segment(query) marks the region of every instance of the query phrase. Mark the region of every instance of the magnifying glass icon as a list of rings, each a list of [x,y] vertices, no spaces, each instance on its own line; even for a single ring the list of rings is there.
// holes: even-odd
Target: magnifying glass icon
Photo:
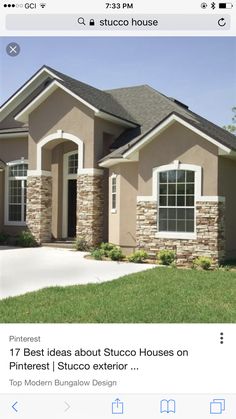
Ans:
[[[78,23],[81,24],[86,25],[85,20],[83,17],[79,17],[78,19]]]

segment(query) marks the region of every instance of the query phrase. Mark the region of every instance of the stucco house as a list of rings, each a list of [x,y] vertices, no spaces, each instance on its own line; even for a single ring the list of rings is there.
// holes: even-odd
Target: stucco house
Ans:
[[[144,248],[154,255],[159,249],[172,248],[177,252],[178,264],[204,254],[211,257],[216,261],[236,257],[236,138],[228,132],[189,110],[186,105],[172,98],[167,97],[146,85],[102,91],[65,75],[47,66],[43,67],[1,106],[0,117],[0,230],[14,235],[28,228],[39,243],[76,237],[85,238],[92,246],[102,241],[109,241],[122,247],[127,253],[137,248]]]

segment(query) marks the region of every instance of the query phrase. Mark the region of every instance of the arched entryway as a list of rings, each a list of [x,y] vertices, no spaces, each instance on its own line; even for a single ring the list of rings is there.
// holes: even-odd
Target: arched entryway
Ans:
[[[84,151],[83,142],[77,137],[71,134],[58,130],[57,132],[46,137],[39,141],[36,148],[36,170],[29,170],[27,177],[27,225],[29,229],[35,237],[38,243],[48,242],[53,238],[65,238],[72,234],[75,235],[75,216],[70,232],[68,223],[69,211],[76,211],[76,237],[84,239],[89,245],[94,246],[103,241],[104,197],[103,170],[94,167],[84,168]],[[76,206],[74,201],[72,207],[68,207],[69,189],[72,197],[76,195]],[[69,159],[71,155],[71,163],[74,173],[68,173]],[[64,163],[67,160],[67,170]],[[73,185],[67,183],[72,180]]]
[[[44,138],[37,144],[37,153],[36,157],[37,165],[37,169],[28,171],[27,212],[27,224],[39,243],[53,239],[58,239],[72,237],[76,237],[77,219],[77,198],[78,171],[83,170],[83,143],[78,137],[60,130]]]

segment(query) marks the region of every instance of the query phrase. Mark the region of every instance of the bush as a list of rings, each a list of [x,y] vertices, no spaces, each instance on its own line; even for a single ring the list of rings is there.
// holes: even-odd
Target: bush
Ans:
[[[123,260],[125,256],[124,255],[121,250],[121,249],[115,246],[114,246],[112,250],[109,251],[108,256],[109,256],[111,260],[115,261],[119,261]]]
[[[176,258],[176,254],[175,251],[171,250],[162,250],[158,252],[157,257],[158,262],[163,265],[172,265]]]
[[[107,257],[109,257],[109,252],[111,252],[114,248],[115,250],[116,246],[110,243],[108,243],[102,242],[100,246],[100,249],[105,253],[103,254]]]
[[[30,232],[26,231],[22,231],[17,241],[17,245],[23,247],[36,247],[37,245],[37,243],[34,237]]]
[[[208,257],[202,256],[198,257],[193,261],[193,267],[197,269],[209,270],[211,268],[212,264],[212,259]]]
[[[148,256],[147,252],[146,252],[142,250],[139,250],[135,252],[128,257],[129,262],[138,263],[143,263],[148,257]]]
[[[2,232],[1,234],[0,232],[0,244],[6,244],[7,243],[8,235]]]
[[[102,260],[104,257],[109,258],[114,261],[119,261],[123,259],[125,257],[122,252],[121,249],[114,245],[109,243],[101,243],[100,247],[98,248],[93,249],[90,254],[91,254],[92,257],[97,260]]]
[[[87,251],[89,250],[89,246],[87,242],[83,236],[82,238],[80,238],[76,239],[75,243],[75,247],[76,251]]]
[[[91,255],[95,260],[102,260],[104,256],[104,252],[100,249],[96,248],[97,249],[92,250]]]

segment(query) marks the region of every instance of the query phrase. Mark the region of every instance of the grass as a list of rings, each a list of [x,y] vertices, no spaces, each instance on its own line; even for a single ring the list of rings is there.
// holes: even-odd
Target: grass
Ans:
[[[130,275],[107,283],[47,288],[18,297],[8,298],[0,301],[0,322],[42,323],[183,323],[208,322],[213,323],[236,322],[236,272],[218,270],[209,272],[169,268],[155,268],[147,271]]]

